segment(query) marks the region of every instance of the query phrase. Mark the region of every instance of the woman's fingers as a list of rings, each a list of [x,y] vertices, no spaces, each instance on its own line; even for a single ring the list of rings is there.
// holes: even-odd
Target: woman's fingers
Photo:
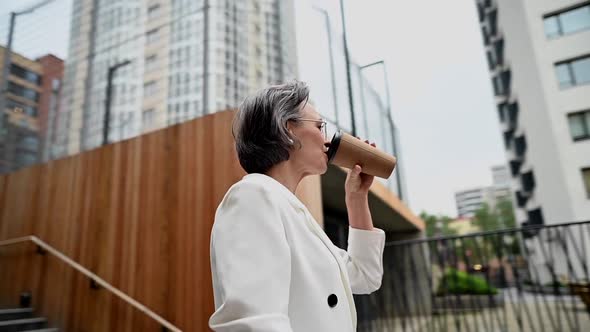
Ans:
[[[376,147],[376,144],[374,142],[372,143],[369,142],[369,140],[364,140],[364,142],[374,147]],[[361,138],[357,136],[355,137],[360,140],[361,140]]]

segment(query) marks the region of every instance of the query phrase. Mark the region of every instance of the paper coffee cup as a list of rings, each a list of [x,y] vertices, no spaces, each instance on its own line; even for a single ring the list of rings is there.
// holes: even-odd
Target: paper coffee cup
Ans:
[[[328,162],[337,166],[351,169],[357,164],[362,167],[362,172],[368,174],[386,179],[390,177],[396,164],[396,158],[369,144],[349,134],[338,130],[332,138],[328,152]]]

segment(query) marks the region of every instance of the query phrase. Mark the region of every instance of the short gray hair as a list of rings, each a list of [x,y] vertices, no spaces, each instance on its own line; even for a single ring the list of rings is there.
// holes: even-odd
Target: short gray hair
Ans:
[[[247,173],[265,173],[276,164],[289,159],[289,151],[294,145],[300,143],[290,135],[286,125],[288,121],[298,120],[302,117],[300,111],[308,100],[309,96],[309,88],[304,82],[293,81],[284,84],[269,86],[246,98],[239,107],[233,123],[233,133],[237,152],[240,164]]]

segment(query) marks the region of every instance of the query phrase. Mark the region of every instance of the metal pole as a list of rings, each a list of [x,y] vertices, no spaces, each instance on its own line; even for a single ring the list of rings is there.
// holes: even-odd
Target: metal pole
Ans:
[[[315,9],[324,15],[325,19],[327,32],[328,36],[328,46],[330,61],[331,78],[334,110],[335,114],[335,119],[336,123],[339,123],[338,116],[338,107],[337,94],[335,72],[334,61],[332,45],[332,35],[330,23],[329,15],[326,10],[319,8],[314,6],[314,10]]]
[[[204,0],[203,13],[204,18],[203,19],[204,24],[203,35],[203,97],[203,109],[201,113],[203,115],[208,114],[208,62],[209,42],[208,38],[209,24],[209,10],[210,6],[209,4],[209,0]]]
[[[59,97],[61,89],[61,80],[59,86],[55,89],[52,81],[51,88],[51,92],[49,104],[48,121],[47,132],[45,140],[42,162],[46,162],[53,158],[53,154],[52,149],[55,141],[54,137],[55,125],[58,109]]]
[[[347,78],[349,102],[351,118],[352,135],[356,137],[356,126],[354,112],[354,104],[353,99],[351,78],[350,67],[350,59],[347,42],[346,32],[345,15],[344,4],[343,0],[340,0],[340,5],[342,25],[343,35],[343,41],[344,47],[345,59]]]
[[[105,103],[105,113],[103,121],[103,141],[102,145],[108,144],[108,138],[110,117],[111,109],[112,85],[112,81],[114,77],[116,70],[122,67],[131,63],[132,61],[128,60],[123,62],[110,66],[108,70],[107,79],[107,83]]]
[[[369,67],[377,65],[382,65],[383,71],[384,80],[386,96],[387,110],[387,118],[391,128],[392,144],[393,152],[395,153],[398,160],[396,172],[396,177],[397,187],[399,199],[403,201],[403,196],[401,180],[401,163],[398,162],[401,157],[397,144],[397,140],[395,136],[397,132],[393,119],[391,111],[391,103],[389,87],[389,81],[387,71],[386,63],[382,60],[381,60],[360,67],[361,71]]]
[[[2,116],[0,116],[0,135],[4,136],[5,133],[4,128],[4,117],[6,105],[6,101],[8,86],[8,78],[9,70],[11,62],[12,44],[15,21],[17,15],[15,12],[11,12],[10,20],[10,24],[7,45],[4,52],[4,55],[1,80],[0,107],[0,111]]]
[[[396,138],[397,130],[395,124],[393,120],[393,116],[391,110],[391,103],[389,86],[389,82],[386,63],[382,61],[384,79],[385,83],[386,96],[387,102],[387,109],[388,115],[387,117],[390,122],[392,129],[392,141],[393,145],[392,147],[397,156],[396,156],[398,160],[396,174],[396,179],[398,190],[398,195],[400,200],[404,201],[404,195],[402,189],[401,172],[402,174],[401,168],[402,169],[400,161],[401,155],[400,150],[397,145],[398,141]]]

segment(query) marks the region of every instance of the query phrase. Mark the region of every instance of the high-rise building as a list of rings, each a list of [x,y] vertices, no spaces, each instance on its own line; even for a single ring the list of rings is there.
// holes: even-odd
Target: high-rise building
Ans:
[[[63,61],[52,55],[46,55],[36,60],[33,60],[11,51],[10,62],[10,67],[8,71],[5,109],[2,113],[3,119],[1,129],[4,134],[0,140],[0,174],[16,170],[38,162],[44,157],[43,151],[51,126],[48,120],[54,117],[52,113],[59,97],[51,87],[53,82],[61,80],[61,71],[63,67]],[[4,58],[7,54],[5,47],[0,46],[0,64],[4,64]]]
[[[258,0],[240,1],[218,0],[138,0],[122,1],[100,0],[76,0],[73,4],[69,53],[65,74],[61,111],[67,114],[59,123],[56,149],[60,155],[68,155],[102,145],[107,97],[108,72],[113,70],[108,129],[108,142],[117,141],[213,112],[237,107],[246,95],[263,86],[296,77],[296,65],[291,0]]]
[[[480,209],[486,203],[491,209],[495,208],[498,203],[503,200],[511,200],[511,190],[507,166],[502,165],[492,166],[492,173],[493,183],[491,186],[470,188],[465,190],[459,191],[455,193],[455,199],[459,218],[471,218],[475,216],[476,211]]]
[[[477,8],[506,150],[515,192],[514,200],[517,204],[516,216],[518,223],[537,224],[550,224],[590,219],[590,26],[590,2],[582,0],[476,0]]]
[[[498,165],[492,167],[492,181],[494,186],[509,186],[511,183],[511,177],[510,172],[507,166],[505,165]]]
[[[485,187],[477,187],[473,188],[462,190],[455,193],[455,198],[457,209],[457,213],[458,217],[463,218],[470,218],[474,216],[476,211],[480,209],[483,205],[486,200],[486,194]]]
[[[151,0],[140,1],[76,0],[73,5],[69,54],[61,93],[62,99],[54,149],[56,158],[103,145],[109,72],[116,68],[111,80],[112,88],[107,136],[110,143],[216,111],[236,108],[247,95],[266,85],[295,78],[308,82],[311,88],[311,99],[332,130],[340,128],[351,133],[354,118],[357,135],[375,142],[380,148],[398,157],[397,174],[384,183],[407,201],[399,174],[403,160],[396,145],[397,129],[391,118],[385,95],[379,95],[363,75],[361,66],[351,61],[348,67],[351,73],[351,88],[347,82],[347,70],[338,9],[323,7],[334,5],[333,1],[254,0],[240,1],[216,0],[173,1]],[[354,96],[354,111],[349,102],[350,90]]]

